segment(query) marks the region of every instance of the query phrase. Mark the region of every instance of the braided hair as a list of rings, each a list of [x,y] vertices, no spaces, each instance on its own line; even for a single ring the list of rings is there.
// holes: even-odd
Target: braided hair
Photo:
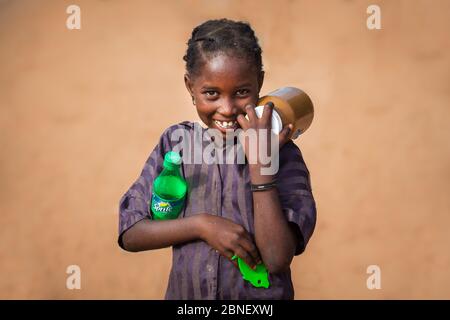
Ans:
[[[261,55],[262,51],[258,43],[257,37],[249,24],[245,22],[237,22],[223,18],[218,20],[209,20],[194,28],[191,37],[187,43],[188,47],[183,59],[186,63],[186,71],[192,76],[198,75],[201,66],[204,64],[205,60],[221,53],[229,54],[237,57],[246,59],[255,66],[257,72],[260,73],[263,67]]]

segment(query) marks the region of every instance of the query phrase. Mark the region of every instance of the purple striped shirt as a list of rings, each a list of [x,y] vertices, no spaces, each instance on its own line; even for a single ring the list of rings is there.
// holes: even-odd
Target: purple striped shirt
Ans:
[[[170,274],[165,299],[294,299],[294,293],[290,269],[284,272],[269,275],[270,288],[256,288],[242,278],[239,270],[226,258],[222,256],[201,239],[173,246],[172,268]],[[185,205],[178,219],[201,213],[207,213],[224,217],[241,225],[254,236],[253,200],[250,185],[249,169],[247,164],[236,163],[230,164],[182,163],[181,171],[188,184],[188,192]],[[314,230],[316,222],[316,208],[311,188],[310,176],[300,150],[290,139],[280,150],[279,159],[279,169],[276,175],[280,201],[286,220],[298,226],[299,234],[296,256],[303,252]],[[119,213],[119,245],[123,248],[121,237],[123,233],[144,218],[153,219],[148,204],[151,198],[153,181],[162,170],[163,158],[166,152],[171,151],[177,143],[172,140],[174,130],[181,129],[186,131],[189,139],[194,139],[194,126],[200,126],[191,122],[182,122],[165,130],[156,146],[147,160],[141,174],[120,200]],[[208,141],[202,141],[203,148],[207,145]]]

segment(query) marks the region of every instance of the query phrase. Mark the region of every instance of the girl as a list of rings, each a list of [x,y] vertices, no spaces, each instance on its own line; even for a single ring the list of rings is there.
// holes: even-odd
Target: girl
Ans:
[[[188,193],[183,211],[176,220],[154,221],[148,205],[151,198],[153,180],[161,173],[164,154],[174,148],[173,135],[176,130],[183,129],[192,137],[199,124],[188,122],[183,122],[167,129],[162,135],[158,144],[148,158],[140,176],[120,200],[119,231],[119,246],[125,250],[135,252],[173,246],[173,262],[165,298],[170,299],[294,299],[294,294],[290,270],[290,264],[294,256],[303,252],[314,230],[316,221],[316,208],[312,193],[309,173],[298,147],[288,138],[292,125],[286,126],[279,135],[279,169],[276,174],[261,175],[263,164],[259,161],[246,163],[181,163],[182,174],[188,185]],[[226,133],[235,130],[270,130],[270,121],[273,104],[265,105],[262,117],[257,117],[254,108],[257,103],[264,78],[260,46],[252,28],[246,23],[222,19],[208,21],[194,28],[184,59],[186,64],[185,84],[201,120],[208,128],[220,131],[225,137]],[[251,267],[263,261],[269,272],[270,288],[256,288],[244,280],[232,257],[239,256]],[[263,191],[254,191],[254,185],[263,185]],[[245,155],[248,160],[251,151],[246,146]]]

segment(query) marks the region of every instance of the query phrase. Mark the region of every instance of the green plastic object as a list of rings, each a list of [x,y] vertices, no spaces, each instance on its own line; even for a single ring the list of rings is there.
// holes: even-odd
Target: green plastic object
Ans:
[[[150,208],[151,211],[155,220],[161,220],[176,219],[180,213],[183,207],[187,190],[187,186],[186,182],[180,173],[181,158],[178,153],[171,151],[165,154],[163,166],[164,168],[158,177],[154,180]]]
[[[244,280],[248,281],[255,287],[262,287],[267,289],[270,285],[268,277],[268,273],[267,269],[263,263],[257,265],[255,270],[251,269],[245,262],[245,261],[235,255],[231,258],[233,260],[237,259],[239,268]]]

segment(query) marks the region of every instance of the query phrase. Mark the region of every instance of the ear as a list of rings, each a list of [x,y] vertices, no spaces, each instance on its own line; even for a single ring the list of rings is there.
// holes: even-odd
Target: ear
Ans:
[[[258,77],[258,93],[259,93],[263,85],[265,72],[263,71],[261,71]]]
[[[184,76],[184,79],[185,85],[190,95],[193,96],[193,91],[192,86],[193,84],[191,78],[190,78],[189,74],[186,73]]]

